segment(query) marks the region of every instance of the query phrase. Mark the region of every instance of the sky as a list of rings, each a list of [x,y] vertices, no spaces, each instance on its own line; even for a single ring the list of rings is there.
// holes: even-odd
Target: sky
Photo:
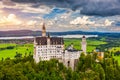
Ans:
[[[92,32],[90,31],[105,32],[120,32],[120,0],[0,0],[0,31],[17,30],[32,30],[36,31],[37,30],[41,30],[42,24],[45,23],[46,25],[47,31],[54,32],[60,31],[58,32],[65,31],[87,31]]]

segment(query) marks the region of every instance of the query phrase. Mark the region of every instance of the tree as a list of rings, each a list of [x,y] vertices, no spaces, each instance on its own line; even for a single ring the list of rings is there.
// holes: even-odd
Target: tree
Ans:
[[[22,58],[22,54],[20,53],[16,53],[15,58]]]
[[[84,67],[85,61],[85,54],[83,53],[81,53],[77,66],[77,71],[85,71]]]

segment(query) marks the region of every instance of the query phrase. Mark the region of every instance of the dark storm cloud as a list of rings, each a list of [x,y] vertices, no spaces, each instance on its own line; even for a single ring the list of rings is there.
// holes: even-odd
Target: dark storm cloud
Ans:
[[[50,6],[54,5],[55,6],[60,7],[71,8],[73,10],[79,10],[80,8],[80,12],[81,14],[90,15],[106,16],[120,15],[120,0],[11,0],[13,1],[21,3],[36,3],[31,7],[37,7],[41,5],[42,4]]]
[[[106,16],[120,15],[120,0],[68,0],[71,5],[72,5],[72,9],[75,10],[80,9],[81,14],[90,15]]]
[[[94,0],[90,2],[83,6],[82,7],[81,14],[92,15],[96,15],[105,16],[109,16],[120,15],[120,4],[119,0],[107,0],[103,1],[103,0],[100,1],[100,0],[97,2],[97,0],[95,2]]]

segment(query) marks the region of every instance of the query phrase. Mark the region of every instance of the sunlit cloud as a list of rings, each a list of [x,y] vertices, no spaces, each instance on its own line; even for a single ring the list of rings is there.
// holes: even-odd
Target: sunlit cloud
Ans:
[[[6,16],[1,17],[0,20],[0,26],[3,25],[1,26],[5,25],[3,26],[8,25],[19,25],[23,23],[17,18],[15,14],[9,14],[6,18]]]
[[[2,9],[1,11],[0,9],[0,13],[3,13]]]
[[[23,12],[30,13],[35,13],[46,14],[50,12],[52,10],[50,8],[45,5],[42,5],[36,8],[30,6],[34,5],[30,3],[31,4],[22,4],[14,3],[17,5],[11,6],[4,5],[3,7],[15,9],[20,9],[22,13]]]
[[[25,7],[24,5],[22,6],[18,5],[20,6],[17,5],[17,7],[21,7],[22,11],[22,12],[33,13],[48,14],[51,10],[49,7],[43,5],[37,8],[34,8],[27,5]]]
[[[77,24],[86,25],[90,25],[95,24],[95,21],[93,21],[87,20],[90,18],[86,16],[81,17],[83,18],[79,17],[78,17],[72,21],[70,21],[70,24]]]
[[[105,26],[111,26],[113,22],[114,24],[114,21],[109,21],[111,20],[106,19],[104,23]]]
[[[78,17],[72,21],[70,21],[70,24],[74,25],[78,25],[79,23],[80,26],[84,26],[84,27],[88,26],[101,27],[99,26],[103,27],[112,26],[112,25],[114,22],[115,21],[110,21],[109,19],[105,19],[105,20],[101,22],[103,23],[99,23],[99,21],[97,21],[93,20],[95,21],[92,20],[92,22],[88,16],[84,16],[82,17]]]
[[[102,27],[108,27],[113,26],[111,25],[115,22],[113,21],[108,20],[110,19],[106,19],[101,23],[97,23],[92,26],[99,27],[101,26]]]
[[[37,21],[33,21],[31,20],[27,22],[28,27],[30,25],[34,25],[38,22]]]

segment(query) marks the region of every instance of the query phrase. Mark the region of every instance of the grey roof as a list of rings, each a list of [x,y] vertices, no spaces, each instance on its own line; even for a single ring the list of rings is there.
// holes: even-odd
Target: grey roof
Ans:
[[[59,37],[51,37],[49,38],[50,40],[50,44],[53,45],[63,45],[64,43],[64,42],[63,38]],[[36,37],[35,39],[37,43],[37,45],[47,45],[47,41],[48,37]]]
[[[75,49],[71,46],[71,45],[66,48],[66,50],[70,52],[75,52],[80,51]]]

